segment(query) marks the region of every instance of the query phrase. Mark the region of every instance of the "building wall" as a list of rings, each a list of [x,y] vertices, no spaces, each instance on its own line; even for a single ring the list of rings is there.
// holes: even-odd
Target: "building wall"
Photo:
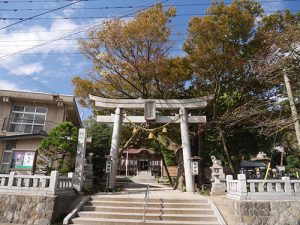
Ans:
[[[0,136],[3,135],[3,131],[4,119],[9,117],[11,112],[11,105],[2,101],[0,101]]]
[[[26,139],[24,140],[17,140],[16,147],[16,149],[21,150],[37,150],[39,148],[41,141],[41,139]]]
[[[2,142],[0,142],[0,162],[2,162],[3,153],[4,149],[4,143]]]

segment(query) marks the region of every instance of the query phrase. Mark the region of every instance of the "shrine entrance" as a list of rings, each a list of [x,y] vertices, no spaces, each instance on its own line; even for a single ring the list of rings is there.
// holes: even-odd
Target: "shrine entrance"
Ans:
[[[191,161],[192,160],[188,124],[191,123],[206,123],[206,116],[192,116],[187,114],[187,109],[193,109],[206,108],[208,100],[212,99],[212,96],[189,99],[171,99],[167,100],[161,99],[109,99],[90,95],[91,100],[95,101],[95,106],[103,108],[115,109],[115,113],[110,116],[97,116],[97,122],[108,123],[114,123],[113,128],[112,140],[110,154],[112,162],[111,172],[109,180],[109,188],[113,189],[115,185],[119,156],[119,148],[122,123],[142,124],[151,122],[152,123],[162,124],[175,123],[180,123],[182,146],[186,191],[189,192],[194,192],[194,183],[192,174]],[[124,113],[124,109],[139,110],[144,109],[144,116],[128,116]],[[174,116],[161,116],[156,114],[159,109],[166,111],[167,110],[179,110],[179,113]],[[139,167],[145,169],[149,167],[149,163],[145,160],[141,160],[138,164]]]
[[[148,171],[148,160],[146,159],[141,159],[143,160],[139,160],[139,170],[142,171]]]

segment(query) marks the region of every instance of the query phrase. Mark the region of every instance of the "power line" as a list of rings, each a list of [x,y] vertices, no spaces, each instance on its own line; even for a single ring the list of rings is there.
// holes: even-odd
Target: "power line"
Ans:
[[[0,60],[7,57],[16,55],[24,52],[38,48],[49,44],[72,36],[77,34],[82,33],[95,28],[103,25],[109,22],[110,21],[105,21],[101,23],[90,27],[85,29],[79,30],[75,32],[65,35],[47,42],[37,45],[33,47],[29,48],[13,53],[6,55],[0,57]],[[117,19],[121,19],[128,16],[147,9],[156,5],[158,4],[156,3],[148,7],[146,7],[124,15],[114,19],[109,20],[112,21]],[[162,4],[170,0],[165,0],[160,3],[161,4]]]
[[[0,40],[0,43],[14,43],[13,47],[14,46],[16,45],[14,44],[18,44],[18,46],[29,46],[31,45],[22,44],[20,45],[17,43],[22,42],[42,42],[51,41],[50,39],[46,40],[47,39],[26,39],[24,40]],[[79,38],[69,38],[63,39],[60,41],[70,41],[87,40],[99,40],[96,38],[83,37]],[[67,42],[65,43],[59,43],[60,45],[64,45],[64,44],[68,45],[69,44],[73,45],[78,43],[73,43]],[[185,39],[170,39],[170,41],[174,41],[183,40]],[[183,34],[178,35],[174,34],[168,36],[182,36]],[[9,47],[9,45],[5,45],[5,47]],[[1,48],[1,44],[0,46]]]
[[[51,53],[47,52],[49,53],[18,53],[21,55],[83,55],[83,53],[79,52],[49,52]],[[184,49],[178,48],[172,48],[168,51],[181,51]],[[0,53],[1,54],[8,54],[6,53]]]
[[[71,9],[90,10],[99,10],[118,9],[135,9],[144,7],[142,6],[138,6],[129,5],[125,6],[113,6],[93,7],[70,7]],[[0,11],[16,12],[21,11],[42,11],[51,10],[53,9],[41,8],[15,8],[13,9],[0,9]],[[209,6],[212,4],[210,3],[190,3],[188,4],[169,4],[164,6],[168,6],[181,7],[200,6]],[[261,3],[275,3],[282,2],[281,0],[272,0],[268,1],[258,1]],[[297,2],[297,0],[285,0],[284,2]],[[225,5],[232,4],[230,3],[225,3]]]
[[[74,0],[22,0],[5,0],[7,1],[2,0],[0,3],[6,3],[4,4],[15,3],[40,3],[57,2],[70,2]],[[257,2],[264,3],[268,3],[285,2],[297,2],[297,0],[264,0],[260,0],[262,1],[255,1]],[[81,0],[84,2],[92,2],[101,1],[103,0]],[[199,3],[196,5],[211,5],[211,3]],[[231,2],[226,2],[223,4],[231,4]]]
[[[21,74],[19,69],[14,68],[8,65],[10,63],[3,64],[5,63],[0,62],[0,67],[15,77],[20,80],[27,83],[28,84],[43,91],[43,90],[47,90],[47,92],[54,93],[54,94],[58,94],[57,92],[43,84],[37,81],[32,79],[32,77],[23,73]],[[30,81],[24,78],[27,77],[28,77],[32,80]],[[6,62],[8,61],[3,61]]]
[[[2,59],[0,62],[0,66],[2,63],[2,68],[9,72],[10,71],[14,73],[12,75],[16,76],[19,79],[25,82],[30,84],[32,86],[36,87],[40,89],[40,86],[44,86],[45,87],[53,93],[59,94],[48,87],[34,80],[28,75],[25,76],[29,76],[33,81],[40,84],[38,86],[32,83],[32,80],[31,82],[26,80],[27,79],[24,79],[20,73],[13,68],[9,66],[8,65],[9,63],[6,63],[7,65],[4,65],[1,61],[8,62],[4,59]],[[165,0],[166,3],[169,0]]]
[[[59,10],[70,6],[78,3],[84,0],[78,0],[76,1],[71,3],[57,8],[41,13],[27,18],[24,18],[20,21],[10,24],[0,28],[0,30],[2,30],[12,26],[16,25],[25,21],[33,19],[42,15],[43,15]]]
[[[48,17],[36,18],[34,19],[43,20],[53,20],[51,19],[60,20],[70,20],[87,19],[104,19],[108,17],[106,16],[87,16],[89,17],[83,16],[81,17],[79,16],[75,17]],[[191,16],[215,16],[213,15],[208,15],[204,13],[186,13],[184,14],[177,14],[176,16],[180,17]],[[26,18],[18,17],[0,17],[0,20],[19,20],[24,21],[25,19]],[[286,10],[276,10],[278,11],[271,10],[267,10],[264,12],[269,13],[279,12],[283,12]],[[300,11],[300,9],[288,9],[292,12],[296,12]],[[126,18],[134,18],[134,16],[126,16]]]
[[[0,1],[0,3],[6,3],[4,4],[13,3],[41,3],[56,2],[71,2],[75,0],[23,0],[25,1],[19,0],[15,0],[3,1],[4,0]],[[95,1],[101,1],[99,0],[82,0],[82,2],[85,1],[85,2],[90,1],[88,2]]]
[[[26,77],[30,77],[33,81],[39,84],[39,85],[34,84],[32,81],[29,81],[23,78],[25,77],[19,73],[16,69],[2,63],[3,61],[6,62],[8,62],[4,59],[3,58],[0,62],[0,65],[2,65],[2,68],[7,71],[12,73],[12,75],[25,82],[29,84],[34,87],[38,87],[37,88],[42,90],[41,87],[42,86],[47,89],[51,91],[52,93],[56,93],[57,95],[57,92],[56,92],[50,88],[42,84],[37,81],[33,80],[29,75],[26,75]],[[92,27],[100,26],[99,25],[99,24],[95,26]],[[169,0],[165,0],[166,3]],[[153,6],[152,4],[151,8]],[[85,28],[84,32],[86,30]],[[42,44],[45,45],[45,44],[46,43]],[[10,63],[5,63],[8,64]],[[102,24],[104,24],[103,22]],[[52,41],[53,43],[53,40]],[[36,49],[36,46],[35,47]]]

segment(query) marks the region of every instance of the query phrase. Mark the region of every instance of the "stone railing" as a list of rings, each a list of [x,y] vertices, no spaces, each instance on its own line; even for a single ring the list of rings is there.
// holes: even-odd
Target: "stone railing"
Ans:
[[[280,180],[246,180],[245,174],[239,174],[237,180],[233,180],[232,175],[227,175],[226,178],[227,193],[227,197],[236,199],[245,200],[300,200],[300,180],[292,180],[288,177],[284,177]]]
[[[67,177],[59,176],[58,171],[52,171],[50,176],[36,175],[17,175],[14,171],[9,174],[0,174],[0,193],[14,193],[27,194],[48,195],[67,194],[73,192],[73,173],[69,173]]]

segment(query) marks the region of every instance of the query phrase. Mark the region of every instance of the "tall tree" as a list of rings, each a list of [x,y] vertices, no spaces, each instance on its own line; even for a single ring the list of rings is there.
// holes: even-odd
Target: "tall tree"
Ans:
[[[93,68],[87,79],[83,79],[79,77],[75,77],[72,82],[75,87],[75,94],[81,98],[81,103],[85,105],[90,104],[86,100],[89,94],[112,98],[165,98],[178,92],[184,88],[184,83],[188,75],[188,63],[180,58],[169,58],[169,51],[173,44],[169,39],[171,32],[168,22],[175,14],[175,9],[171,7],[164,11],[162,5],[158,4],[142,12],[137,13],[136,17],[131,20],[126,20],[118,19],[107,22],[101,27],[88,32],[89,40],[83,40],[79,41],[81,52],[93,62]]]
[[[279,12],[267,16],[263,18],[261,26],[259,30],[260,33],[265,36],[266,43],[268,44],[268,54],[264,61],[261,64],[259,68],[261,72],[265,74],[266,79],[273,83],[276,88],[282,99],[287,96],[287,89],[284,81],[287,77],[290,81],[292,90],[295,97],[300,97],[299,89],[300,90],[299,76],[300,72],[300,48],[299,50],[300,42],[300,13],[293,14],[289,11]],[[294,123],[297,119],[291,117],[290,107],[287,103],[282,102],[280,108],[281,114],[281,118],[273,119],[272,124],[273,124],[273,128],[272,132],[279,130],[282,133],[287,133],[283,137],[287,140],[291,133],[295,133],[294,127]],[[299,110],[299,103],[298,108]]]
[[[229,5],[225,5],[223,1],[214,3],[208,10],[206,16],[192,18],[189,24],[187,37],[184,46],[184,48],[188,55],[194,74],[193,84],[191,88],[193,93],[197,95],[201,95],[214,94],[214,98],[208,112],[209,119],[215,130],[211,133],[221,144],[230,167],[234,171],[234,166],[231,160],[231,155],[239,151],[237,148],[229,144],[229,137],[235,137],[236,142],[242,140],[237,137],[241,134],[244,135],[248,132],[246,128],[249,126],[249,118],[254,115],[246,114],[247,110],[240,111],[236,109],[250,109],[256,106],[260,103],[265,104],[264,99],[270,97],[268,91],[272,89],[272,86],[260,79],[260,75],[253,66],[253,60],[265,55],[264,50],[268,46],[264,44],[264,37],[257,32],[257,22],[259,18],[263,16],[263,11],[259,3],[250,0],[234,1]],[[239,111],[239,116],[237,119],[233,114]],[[256,115],[257,111],[253,114]],[[240,154],[234,154],[236,156]]]

